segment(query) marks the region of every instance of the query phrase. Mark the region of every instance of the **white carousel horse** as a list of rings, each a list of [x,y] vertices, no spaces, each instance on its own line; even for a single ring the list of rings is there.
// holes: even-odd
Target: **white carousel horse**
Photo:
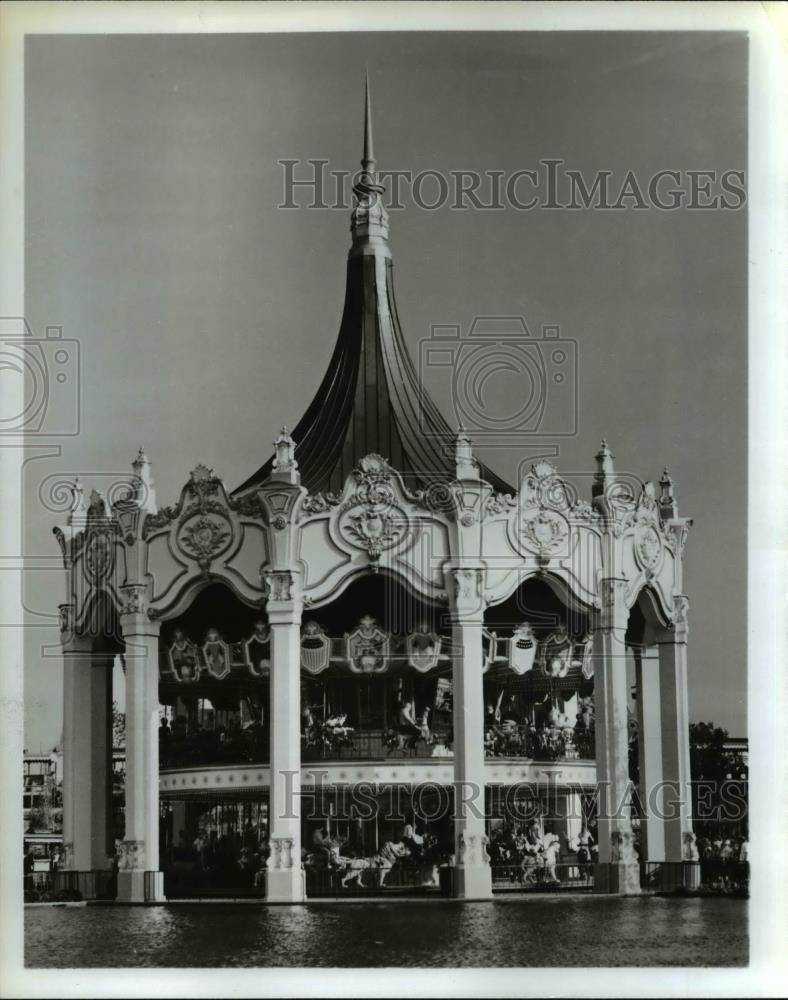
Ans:
[[[354,880],[359,887],[363,886],[362,878],[365,871],[372,869],[383,871],[381,886],[385,881],[386,877],[399,859],[411,853],[403,843],[394,843],[389,841],[385,843],[378,853],[371,856],[356,858],[345,857],[340,855],[338,847],[332,848],[332,859],[338,867],[340,879],[342,887],[346,887]]]

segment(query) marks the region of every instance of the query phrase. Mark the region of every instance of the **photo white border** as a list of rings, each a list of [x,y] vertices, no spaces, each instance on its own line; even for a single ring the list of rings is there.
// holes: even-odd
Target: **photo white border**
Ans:
[[[0,315],[24,316],[24,34],[29,33],[221,33],[317,31],[542,30],[717,30],[748,31],[751,39],[748,188],[749,210],[749,447],[748,676],[752,879],[750,909],[751,965],[746,969],[660,969],[648,977],[643,969],[471,969],[331,970],[327,969],[25,970],[22,964],[22,806],[19,780],[23,746],[22,627],[8,622],[21,622],[21,447],[0,447],[0,651],[4,672],[0,711],[0,794],[4,803],[0,860],[0,992],[6,996],[364,996],[607,995],[625,992],[640,996],[781,996],[788,980],[786,941],[786,687],[784,676],[786,536],[785,499],[786,246],[785,93],[786,10],[784,4],[734,3],[314,3],[151,2],[5,3],[0,6],[0,132],[3,136],[0,188]],[[727,476],[743,476],[742,469],[719,469],[721,491]]]

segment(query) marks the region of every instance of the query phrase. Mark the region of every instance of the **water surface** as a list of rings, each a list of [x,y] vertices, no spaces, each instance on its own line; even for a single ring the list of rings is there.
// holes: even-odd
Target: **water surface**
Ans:
[[[154,907],[93,906],[25,908],[25,962],[30,967],[356,967],[723,966],[747,965],[747,901],[721,898],[623,898],[587,895],[495,900],[484,904],[441,901],[330,903],[299,906],[267,906],[256,904],[182,904]]]

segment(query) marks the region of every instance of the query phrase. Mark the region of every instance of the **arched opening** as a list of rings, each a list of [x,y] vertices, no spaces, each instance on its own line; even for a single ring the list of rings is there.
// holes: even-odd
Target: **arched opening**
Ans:
[[[590,609],[572,600],[566,588],[549,575],[528,578],[504,601],[488,609],[485,618],[486,670],[484,682],[485,714],[485,754],[490,758],[518,758],[545,760],[592,758],[594,754],[593,725],[593,676],[591,660]]]
[[[160,731],[160,766],[164,768],[266,761],[268,757],[269,737],[269,699],[270,643],[264,610],[247,606],[223,583],[211,583],[198,593],[185,611],[162,624],[160,637],[159,698],[162,709],[162,723]]]
[[[413,594],[391,575],[371,574],[355,579],[334,602],[304,614],[301,660],[302,670],[302,728],[304,760],[339,758],[382,759],[449,754],[451,735],[451,670],[450,641],[445,610]]]

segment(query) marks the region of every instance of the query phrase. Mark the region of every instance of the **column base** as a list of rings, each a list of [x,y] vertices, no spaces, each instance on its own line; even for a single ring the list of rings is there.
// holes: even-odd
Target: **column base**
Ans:
[[[454,894],[455,898],[467,900],[492,900],[492,886],[491,869],[488,864],[473,864],[454,867]]]
[[[290,869],[271,869],[266,871],[265,888],[265,894],[266,902],[273,903],[301,903],[306,899],[305,882],[305,872],[299,868]]]
[[[677,861],[679,862],[660,862],[658,868],[655,864],[649,867],[656,869],[653,877],[654,887],[657,891],[667,893],[698,890],[700,886],[700,863]]]
[[[118,874],[116,901],[123,903],[158,903],[167,901],[164,892],[164,876],[162,871],[121,870]]]
[[[600,862],[595,865],[594,878],[594,892],[621,895],[632,896],[641,894],[640,875],[640,867],[639,863]]]

